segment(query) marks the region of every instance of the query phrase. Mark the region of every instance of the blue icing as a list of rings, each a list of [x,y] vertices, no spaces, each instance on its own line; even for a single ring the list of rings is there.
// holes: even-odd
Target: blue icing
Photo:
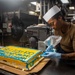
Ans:
[[[2,50],[0,50],[0,56],[5,56],[5,54],[3,53],[6,53]]]
[[[53,48],[54,48],[52,45],[50,47],[49,45],[45,51],[48,52],[54,52]]]
[[[55,52],[56,50],[52,45],[48,47],[47,48],[41,55],[41,56],[49,54],[47,53],[49,52]]]

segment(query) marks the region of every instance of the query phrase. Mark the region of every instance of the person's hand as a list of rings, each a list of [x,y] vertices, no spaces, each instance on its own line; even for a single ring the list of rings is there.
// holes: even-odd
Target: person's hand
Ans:
[[[47,58],[53,58],[51,59],[56,58],[60,59],[61,57],[61,53],[53,52],[45,52],[40,56]]]

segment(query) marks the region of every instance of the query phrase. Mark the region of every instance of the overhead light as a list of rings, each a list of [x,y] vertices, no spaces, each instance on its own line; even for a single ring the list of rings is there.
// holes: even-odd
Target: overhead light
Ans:
[[[69,3],[69,1],[67,0],[61,0],[62,3]]]
[[[74,10],[74,6],[72,6],[68,8],[71,10]]]
[[[36,2],[31,2],[31,4],[36,5],[38,3]]]

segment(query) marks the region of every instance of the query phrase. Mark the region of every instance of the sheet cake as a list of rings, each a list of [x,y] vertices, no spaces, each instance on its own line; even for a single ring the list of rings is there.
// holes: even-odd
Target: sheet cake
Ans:
[[[24,70],[30,70],[36,65],[44,58],[39,56],[41,55],[39,54],[42,54],[41,50],[32,49],[28,48],[25,48],[13,46],[7,46],[0,49],[0,62],[14,67]]]

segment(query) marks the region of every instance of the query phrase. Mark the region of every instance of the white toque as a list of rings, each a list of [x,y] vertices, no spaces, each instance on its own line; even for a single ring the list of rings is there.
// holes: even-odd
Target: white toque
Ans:
[[[56,14],[61,11],[59,7],[55,5],[56,6],[54,6],[50,9],[48,11],[43,17],[43,19],[47,22]]]

